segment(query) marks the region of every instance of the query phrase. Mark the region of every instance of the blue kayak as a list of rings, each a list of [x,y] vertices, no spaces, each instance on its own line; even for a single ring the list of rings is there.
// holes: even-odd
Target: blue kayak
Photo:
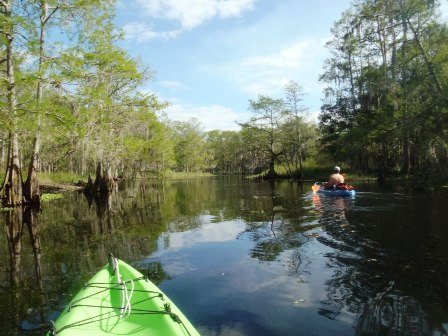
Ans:
[[[335,190],[331,189],[327,189],[321,188],[317,191],[320,195],[321,194],[332,196],[342,196],[346,197],[355,196],[355,192],[356,193],[354,189],[350,190],[343,190],[337,189]]]
[[[334,196],[352,197],[355,196],[355,190],[350,185],[350,188],[324,188],[323,185],[319,184],[320,183],[315,183],[312,187],[313,192],[316,193],[323,195]]]

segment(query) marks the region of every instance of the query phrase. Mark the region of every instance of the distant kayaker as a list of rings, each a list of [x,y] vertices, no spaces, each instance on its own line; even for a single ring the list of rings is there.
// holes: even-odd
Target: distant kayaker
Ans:
[[[339,166],[335,166],[333,169],[334,173],[330,175],[329,180],[325,185],[325,187],[330,188],[344,182],[344,178],[340,173],[340,168]]]

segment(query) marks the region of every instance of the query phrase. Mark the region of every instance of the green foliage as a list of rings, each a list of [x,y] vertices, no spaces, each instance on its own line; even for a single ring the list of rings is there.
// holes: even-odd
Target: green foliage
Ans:
[[[247,122],[242,124],[242,135],[245,145],[245,153],[246,161],[255,164],[249,168],[250,173],[261,167],[268,167],[267,177],[273,177],[284,174],[289,177],[295,177],[301,179],[303,174],[303,164],[306,159],[314,154],[317,137],[315,124],[305,121],[304,115],[306,108],[301,105],[302,88],[296,83],[291,81],[285,87],[285,99],[274,99],[260,94],[257,101],[250,101],[250,109],[253,113],[253,117]],[[281,168],[285,173],[279,172],[276,166]]]
[[[207,170],[215,173],[228,174],[240,173],[243,172],[242,158],[244,154],[244,150],[245,144],[244,144],[241,132],[231,131],[220,131],[216,130],[214,131],[208,132],[206,139],[206,149],[211,159],[208,160],[207,165],[208,165]]]
[[[188,122],[172,122],[172,133],[174,144],[174,153],[176,164],[176,171],[193,172],[201,172],[206,166],[205,135],[200,128],[200,123],[195,119],[193,119]]]
[[[41,201],[44,202],[49,202],[54,200],[63,198],[63,195],[61,194],[48,194],[45,193],[41,195]]]
[[[249,102],[250,119],[240,123],[241,130],[203,132],[198,121],[172,122],[160,118],[167,104],[153,94],[143,94],[141,88],[153,78],[153,73],[139,60],[132,58],[120,45],[124,34],[114,26],[114,1],[104,0],[89,1],[79,0],[66,1],[68,6],[56,7],[57,1],[49,0],[48,5],[56,10],[47,20],[41,21],[42,2],[21,1],[15,6],[12,18],[1,16],[1,24],[6,27],[13,22],[16,26],[18,47],[14,56],[18,108],[14,115],[10,115],[6,101],[6,81],[0,85],[0,122],[3,126],[0,135],[3,152],[7,153],[8,131],[20,132],[21,156],[29,161],[33,152],[33,141],[38,134],[41,140],[40,163],[42,171],[59,172],[66,171],[73,175],[55,177],[63,182],[75,182],[94,171],[99,160],[115,174],[134,176],[141,174],[167,175],[171,172],[245,174],[267,171],[268,175],[302,178],[321,173],[327,175],[327,166],[322,171],[308,163],[325,166],[330,162],[338,162],[367,174],[438,174],[442,175],[448,161],[447,143],[448,121],[448,29],[435,16],[437,1],[411,0],[396,1],[382,0],[357,0],[352,9],[344,14],[332,30],[333,38],[328,44],[332,56],[326,61],[321,79],[329,84],[320,116],[319,129],[306,118],[307,108],[302,105],[304,90],[293,80],[284,87],[284,96],[278,99],[262,95]],[[44,42],[40,38],[40,31],[45,28],[51,38]],[[7,41],[4,34],[0,34],[0,42],[5,49]],[[78,25],[66,24],[73,19]],[[0,168],[5,168],[6,162],[0,162]],[[37,98],[38,87],[42,94]]]
[[[49,182],[52,183],[71,183],[69,184],[77,183],[80,181],[84,181],[86,180],[86,176],[78,175],[74,173],[60,171],[62,172],[56,172],[50,173],[40,172],[39,177],[40,181],[44,184]]]
[[[351,10],[346,12],[333,28],[333,39],[327,44],[333,56],[326,61],[325,72],[320,78],[331,85],[326,90],[326,100],[320,115],[320,129],[322,133],[321,149],[331,158],[345,162],[366,173],[374,171],[381,178],[399,172],[404,175],[425,171],[430,172],[429,167],[442,167],[448,160],[447,152],[435,149],[440,147],[440,138],[446,144],[448,125],[446,114],[447,98],[447,85],[448,43],[446,26],[438,22],[435,10],[438,2],[408,0],[393,2],[384,0],[364,1],[359,1]]]
[[[164,178],[175,179],[187,179],[196,178],[209,177],[214,176],[213,174],[200,172],[180,172],[170,171],[166,171],[163,175]]]

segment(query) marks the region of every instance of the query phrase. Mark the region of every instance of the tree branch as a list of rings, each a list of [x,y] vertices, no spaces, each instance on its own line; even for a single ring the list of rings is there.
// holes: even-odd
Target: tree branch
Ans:
[[[428,58],[427,54],[420,40],[418,32],[415,29],[409,18],[406,18],[406,22],[407,22],[414,36],[414,39],[417,44],[418,47],[428,68],[428,70],[431,76],[434,81],[435,86],[438,92],[441,96],[443,96],[443,92],[442,87],[439,80],[429,59]]]
[[[58,6],[54,7],[52,11],[43,22],[45,25],[49,20],[60,8],[59,4]]]

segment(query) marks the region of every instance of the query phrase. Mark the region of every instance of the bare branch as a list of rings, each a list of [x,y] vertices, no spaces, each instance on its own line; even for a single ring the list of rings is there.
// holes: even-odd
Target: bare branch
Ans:
[[[52,11],[43,22],[45,24],[49,21],[52,16],[60,9],[60,8],[59,4],[58,6],[54,7]]]

